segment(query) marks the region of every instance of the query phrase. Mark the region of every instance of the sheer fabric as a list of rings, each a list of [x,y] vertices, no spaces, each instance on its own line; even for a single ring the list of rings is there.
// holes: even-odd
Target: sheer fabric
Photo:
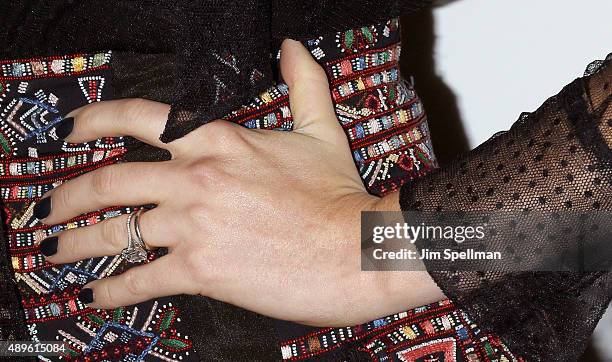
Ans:
[[[421,210],[436,213],[447,211],[508,211],[561,213],[565,211],[582,212],[588,216],[589,211],[612,211],[612,107],[610,103],[612,96],[612,56],[605,61],[594,62],[588,69],[585,76],[568,85],[557,95],[549,99],[534,113],[524,114],[508,131],[499,133],[474,150],[433,174],[405,186],[401,189],[401,205],[403,210]],[[435,280],[447,296],[482,324],[483,328],[497,331],[512,350],[517,351],[528,360],[577,360],[585,349],[587,340],[612,298],[612,275],[607,267],[598,272],[568,272],[510,273],[498,270],[481,272],[453,271],[450,262],[427,260],[426,265]],[[532,250],[551,249],[560,256],[568,248],[575,248],[580,239],[569,230],[558,240],[548,238],[547,233],[536,225],[531,228],[523,226],[521,232],[532,235]],[[502,245],[489,245],[501,250],[507,247],[516,247],[514,233],[506,233],[496,241]]]
[[[139,85],[117,95],[140,94],[172,103],[172,113],[162,140],[169,141],[178,138],[208,121],[229,114],[273,83],[278,45],[284,37],[305,39],[386,19],[395,14],[415,10],[431,1],[314,1],[292,2],[258,1],[192,2],[96,1],[90,2],[21,0],[9,2],[0,13],[0,59],[114,50],[139,54],[164,54],[160,57],[172,70],[153,87]],[[610,60],[592,67],[590,76],[573,83],[534,114],[525,116],[509,131],[495,137],[463,158],[422,182],[415,182],[402,187],[402,209],[444,210],[541,209],[610,210],[610,86]],[[581,353],[587,338],[610,298],[610,277],[608,273],[558,274],[457,273],[439,272],[434,268],[431,273],[446,294],[486,329],[499,333],[512,349],[534,360],[549,360],[551,355],[570,360]],[[18,299],[8,287],[1,293],[0,336],[23,339],[24,324],[13,325],[20,313],[10,312]],[[270,323],[212,301],[205,307],[245,325],[266,325]],[[136,158],[162,159],[163,155],[136,144],[140,151]],[[12,281],[7,260],[0,267],[0,282]],[[235,336],[236,340],[247,341],[250,335],[243,333]],[[193,297],[181,297],[185,306],[193,304]],[[119,68],[115,71],[129,73],[131,67]],[[222,328],[231,329],[232,325],[219,323]],[[567,315],[573,315],[572,324],[567,323]]]
[[[378,341],[375,353],[394,355],[409,349],[411,357],[438,353],[458,355],[461,360],[493,360],[502,355],[511,359],[512,354],[494,335],[481,333],[475,323],[448,301],[384,317],[363,325],[337,329],[308,328],[267,318],[221,302],[198,296],[172,296],[112,310],[91,310],[76,298],[79,289],[90,280],[120,273],[131,267],[116,255],[60,265],[47,264],[35,242],[67,228],[81,227],[136,210],[130,206],[119,206],[95,211],[58,225],[43,225],[31,213],[32,208],[44,193],[60,183],[92,170],[115,162],[165,160],[168,153],[132,139],[106,138],[83,144],[68,144],[57,138],[57,126],[69,111],[88,103],[116,98],[142,97],[165,102],[172,88],[172,56],[165,54],[147,55],[113,51],[69,55],[0,61],[2,91],[0,95],[0,175],[0,198],[5,214],[8,253],[0,256],[11,260],[27,328],[31,339],[67,341],[71,347],[65,360],[106,360],[131,362],[138,360],[259,360],[321,358],[334,360],[339,358],[372,360],[365,346],[373,337]],[[331,94],[339,120],[346,132],[356,165],[369,192],[381,195],[397,189],[408,179],[421,176],[437,167],[431,147],[425,114],[420,101],[410,84],[400,79],[398,59],[400,51],[398,21],[391,19],[380,24],[346,30],[338,34],[324,35],[304,43],[328,74]],[[227,120],[247,127],[291,131],[292,123],[286,84],[277,84],[226,116]],[[429,326],[412,333],[416,337],[395,345],[376,335],[418,324]],[[441,350],[432,350],[429,344],[440,344]],[[278,324],[292,327],[282,331]]]
[[[109,49],[151,54],[167,53],[172,55],[173,92],[166,92],[172,108],[166,129],[161,138],[165,143],[178,138],[205,123],[225,116],[265,90],[274,80],[275,57],[281,41],[285,38],[307,40],[325,34],[377,23],[404,13],[413,12],[429,4],[432,0],[385,0],[381,1],[361,0],[335,0],[280,1],[276,0],[176,1],[128,1],[112,0],[83,2],[68,0],[15,0],[4,6],[0,16],[0,58],[11,59],[22,57],[71,54],[81,52],[95,52]]]

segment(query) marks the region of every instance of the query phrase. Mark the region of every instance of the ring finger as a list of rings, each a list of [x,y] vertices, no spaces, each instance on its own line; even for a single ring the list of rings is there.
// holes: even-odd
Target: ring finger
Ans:
[[[43,240],[40,244],[40,251],[50,263],[68,263],[95,257],[118,255],[126,248],[128,239],[127,226],[128,214],[111,218],[90,226],[66,230]],[[171,247],[175,244],[172,235],[178,235],[175,231],[171,230],[173,223],[162,222],[168,218],[163,209],[158,208],[141,213],[139,220],[139,227],[147,247],[153,249],[161,247]],[[167,225],[161,229],[159,225]],[[135,236],[134,229],[131,234]]]

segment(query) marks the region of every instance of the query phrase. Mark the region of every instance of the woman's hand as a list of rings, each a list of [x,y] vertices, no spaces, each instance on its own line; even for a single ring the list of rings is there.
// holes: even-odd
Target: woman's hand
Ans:
[[[223,121],[212,122],[169,144],[162,144],[158,139],[166,121],[170,106],[146,100],[121,100],[96,103],[74,110],[75,124],[66,141],[82,142],[106,136],[131,136],[171,152],[173,158],[167,162],[128,163],[106,166],[67,182],[46,194],[52,202],[41,202],[37,212],[45,224],[56,224],[90,211],[117,205],[157,204],[156,208],[143,213],[140,219],[143,238],[150,247],[168,247],[169,253],[149,263],[132,268],[120,275],[90,282],[80,296],[93,308],[109,308],[132,304],[157,297],[184,293],[208,296],[270,316],[315,325],[343,325],[362,322],[444,297],[425,272],[402,273],[360,272],[360,210],[399,209],[397,194],[381,200],[366,193],[351,156],[346,137],[335,116],[324,71],[299,42],[287,41],[283,44],[282,74],[290,89],[290,103],[295,125],[294,132],[251,130]],[[126,214],[83,228],[67,230],[59,234],[54,253],[46,258],[53,263],[65,263],[93,257],[119,254],[127,245]],[[47,254],[55,248],[46,246]]]

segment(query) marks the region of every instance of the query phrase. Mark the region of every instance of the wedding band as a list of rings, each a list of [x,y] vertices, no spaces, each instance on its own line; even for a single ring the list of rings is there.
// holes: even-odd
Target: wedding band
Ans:
[[[146,250],[151,250],[151,249],[147,244],[142,236],[141,230],[140,227],[140,217],[141,215],[144,211],[144,209],[139,209],[134,215],[134,228],[136,236],[138,240]]]
[[[141,209],[134,213],[129,213],[126,223],[128,239],[127,240],[127,247],[122,250],[121,255],[125,260],[131,263],[137,263],[145,261],[147,257],[146,245],[142,239],[138,222],[139,221],[139,217],[143,210]],[[134,225],[133,229],[135,230],[136,238],[132,233],[132,221],[134,218]]]

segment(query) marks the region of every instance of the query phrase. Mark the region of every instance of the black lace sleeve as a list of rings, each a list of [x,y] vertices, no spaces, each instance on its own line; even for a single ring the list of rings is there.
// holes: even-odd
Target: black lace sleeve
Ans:
[[[404,186],[401,191],[400,201],[402,210],[421,210],[436,213],[447,211],[530,211],[554,213],[569,210],[584,212],[595,210],[612,211],[612,107],[610,103],[612,88],[612,56],[608,60],[594,63],[587,70],[587,74],[568,85],[557,95],[549,99],[534,113],[524,114],[508,131],[499,133],[466,155],[427,177]],[[426,262],[426,267],[445,294],[473,317],[482,327],[500,335],[512,351],[531,361],[575,361],[580,357],[593,330],[612,298],[612,275],[609,271],[519,272],[504,270],[474,272],[470,271],[452,272],[433,262]],[[535,229],[521,231],[535,234],[533,248],[554,248],[562,254],[561,243],[552,245],[546,234]],[[503,240],[506,248],[512,241],[512,234]]]

